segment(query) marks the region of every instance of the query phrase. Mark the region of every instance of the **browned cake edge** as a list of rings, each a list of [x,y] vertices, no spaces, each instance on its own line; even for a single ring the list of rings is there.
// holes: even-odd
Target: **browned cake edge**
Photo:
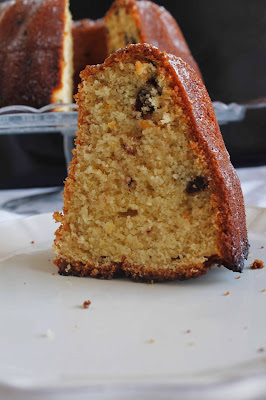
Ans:
[[[178,266],[178,271],[168,268],[156,269],[148,268],[128,263],[125,258],[124,261],[120,263],[112,263],[108,265],[100,265],[86,264],[79,262],[72,261],[61,258],[54,259],[54,264],[58,267],[60,275],[69,276],[67,275],[73,276],[84,277],[89,276],[100,279],[110,279],[122,277],[129,277],[138,282],[160,282],[170,280],[185,280],[199,277],[207,273],[207,270],[211,268],[215,263],[215,257],[211,257],[202,265],[193,265],[189,267],[187,266],[184,268]]]

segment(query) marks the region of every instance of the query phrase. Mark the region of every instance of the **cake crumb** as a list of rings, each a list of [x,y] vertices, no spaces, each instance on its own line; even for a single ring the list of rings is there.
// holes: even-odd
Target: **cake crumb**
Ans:
[[[228,290],[224,295],[224,296],[228,296],[230,293]]]
[[[52,273],[53,277],[55,274],[56,273]]]
[[[67,274],[70,270],[71,268],[71,266],[69,263],[65,269],[65,271]]]
[[[192,330],[188,329],[186,331],[187,334],[191,333],[191,331]]]
[[[142,129],[143,130],[144,130],[151,127],[148,121],[144,120],[140,120],[139,122]]]
[[[34,244],[35,242],[33,240],[29,243]]]
[[[115,124],[113,122],[109,122],[108,125],[111,129],[114,129],[115,128]]]
[[[240,279],[242,277],[240,276],[239,276],[234,279]]]
[[[264,262],[260,260],[256,259],[255,259],[253,263],[251,264],[250,269],[256,270],[254,269],[260,269],[264,268]]]
[[[265,352],[265,348],[263,347],[261,347],[257,349],[257,352],[260,353]]]
[[[135,68],[137,75],[141,75],[143,72],[143,63],[142,65],[141,61],[137,60],[135,64]]]
[[[55,335],[55,334],[51,329],[47,329],[45,335],[44,333],[44,337],[51,339],[54,339]]]
[[[87,300],[83,302],[83,308],[85,309],[89,308],[89,307],[91,303],[91,301],[89,300]]]
[[[264,246],[261,246],[260,249],[264,249]]]
[[[148,343],[152,344],[153,343],[155,342],[154,339],[149,339]]]
[[[261,292],[266,292],[266,289],[262,289]]]

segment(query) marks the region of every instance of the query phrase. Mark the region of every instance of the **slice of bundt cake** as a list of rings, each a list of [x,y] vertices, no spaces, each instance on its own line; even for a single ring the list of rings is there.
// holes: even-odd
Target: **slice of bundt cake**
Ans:
[[[200,71],[193,57],[182,33],[176,21],[170,13],[163,7],[159,6],[153,2],[144,0],[140,1],[134,0],[116,0],[105,16],[105,23],[108,31],[107,36],[108,55],[121,48],[125,47],[129,44],[144,43],[151,44],[166,52],[182,58],[186,62],[191,65],[201,78]]]
[[[72,79],[73,71],[72,50],[71,17],[68,5],[68,0],[10,0],[0,5],[0,107],[18,104],[31,106],[39,108],[50,103],[65,103],[72,102],[73,84]]]
[[[124,274],[138,280],[184,279],[203,275],[213,263],[221,264],[234,271],[241,272],[248,249],[248,245],[243,198],[238,178],[232,166],[223,142],[210,99],[204,86],[192,68],[179,58],[165,53],[149,45],[136,44],[127,47],[113,54],[101,65],[87,67],[82,73],[83,80],[77,96],[79,108],[79,122],[74,156],[65,186],[63,214],[55,213],[55,219],[62,224],[57,231],[54,248],[56,253],[55,263],[62,275],[92,276],[106,278]]]
[[[107,55],[106,32],[106,28],[103,19],[95,20],[88,19],[84,19],[79,21],[74,21],[72,29],[73,40],[74,54],[74,92],[77,92],[77,88],[80,81],[79,73],[88,65],[93,65],[103,63],[108,54]]]

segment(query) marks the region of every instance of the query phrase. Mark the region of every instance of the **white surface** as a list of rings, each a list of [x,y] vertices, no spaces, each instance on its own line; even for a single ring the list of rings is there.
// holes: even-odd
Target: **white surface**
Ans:
[[[259,167],[254,167],[237,169],[237,172],[240,179],[241,185],[243,192],[246,206],[266,207],[266,166]]]
[[[0,223],[7,220],[19,219],[27,216],[56,211],[54,210],[61,211],[63,202],[62,199],[62,187],[53,187],[49,188],[42,188],[22,189],[0,190]]]
[[[259,348],[266,348],[266,321],[265,317],[266,297],[266,268],[259,270],[248,269],[255,257],[266,261],[266,211],[261,209],[247,209],[251,254],[241,278],[235,279],[240,275],[222,268],[213,268],[207,275],[195,280],[149,285],[124,280],[103,281],[90,278],[61,277],[52,263],[53,255],[51,248],[55,226],[50,213],[0,224],[0,319],[1,323],[0,340],[0,398],[7,399],[122,399],[216,399],[263,399],[266,392],[266,352],[259,352]],[[85,300],[91,300],[91,305],[87,310],[81,307]]]

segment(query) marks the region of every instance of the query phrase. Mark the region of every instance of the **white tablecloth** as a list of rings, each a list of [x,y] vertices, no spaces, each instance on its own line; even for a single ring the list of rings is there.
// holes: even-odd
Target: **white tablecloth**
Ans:
[[[40,213],[58,211],[62,210],[62,195],[61,188],[48,188],[42,189],[35,188],[33,189],[1,190],[0,193],[0,222],[7,220],[19,218]],[[261,167],[243,168],[237,169],[237,172],[240,179],[244,196],[245,204],[247,206],[266,207],[266,166]]]

